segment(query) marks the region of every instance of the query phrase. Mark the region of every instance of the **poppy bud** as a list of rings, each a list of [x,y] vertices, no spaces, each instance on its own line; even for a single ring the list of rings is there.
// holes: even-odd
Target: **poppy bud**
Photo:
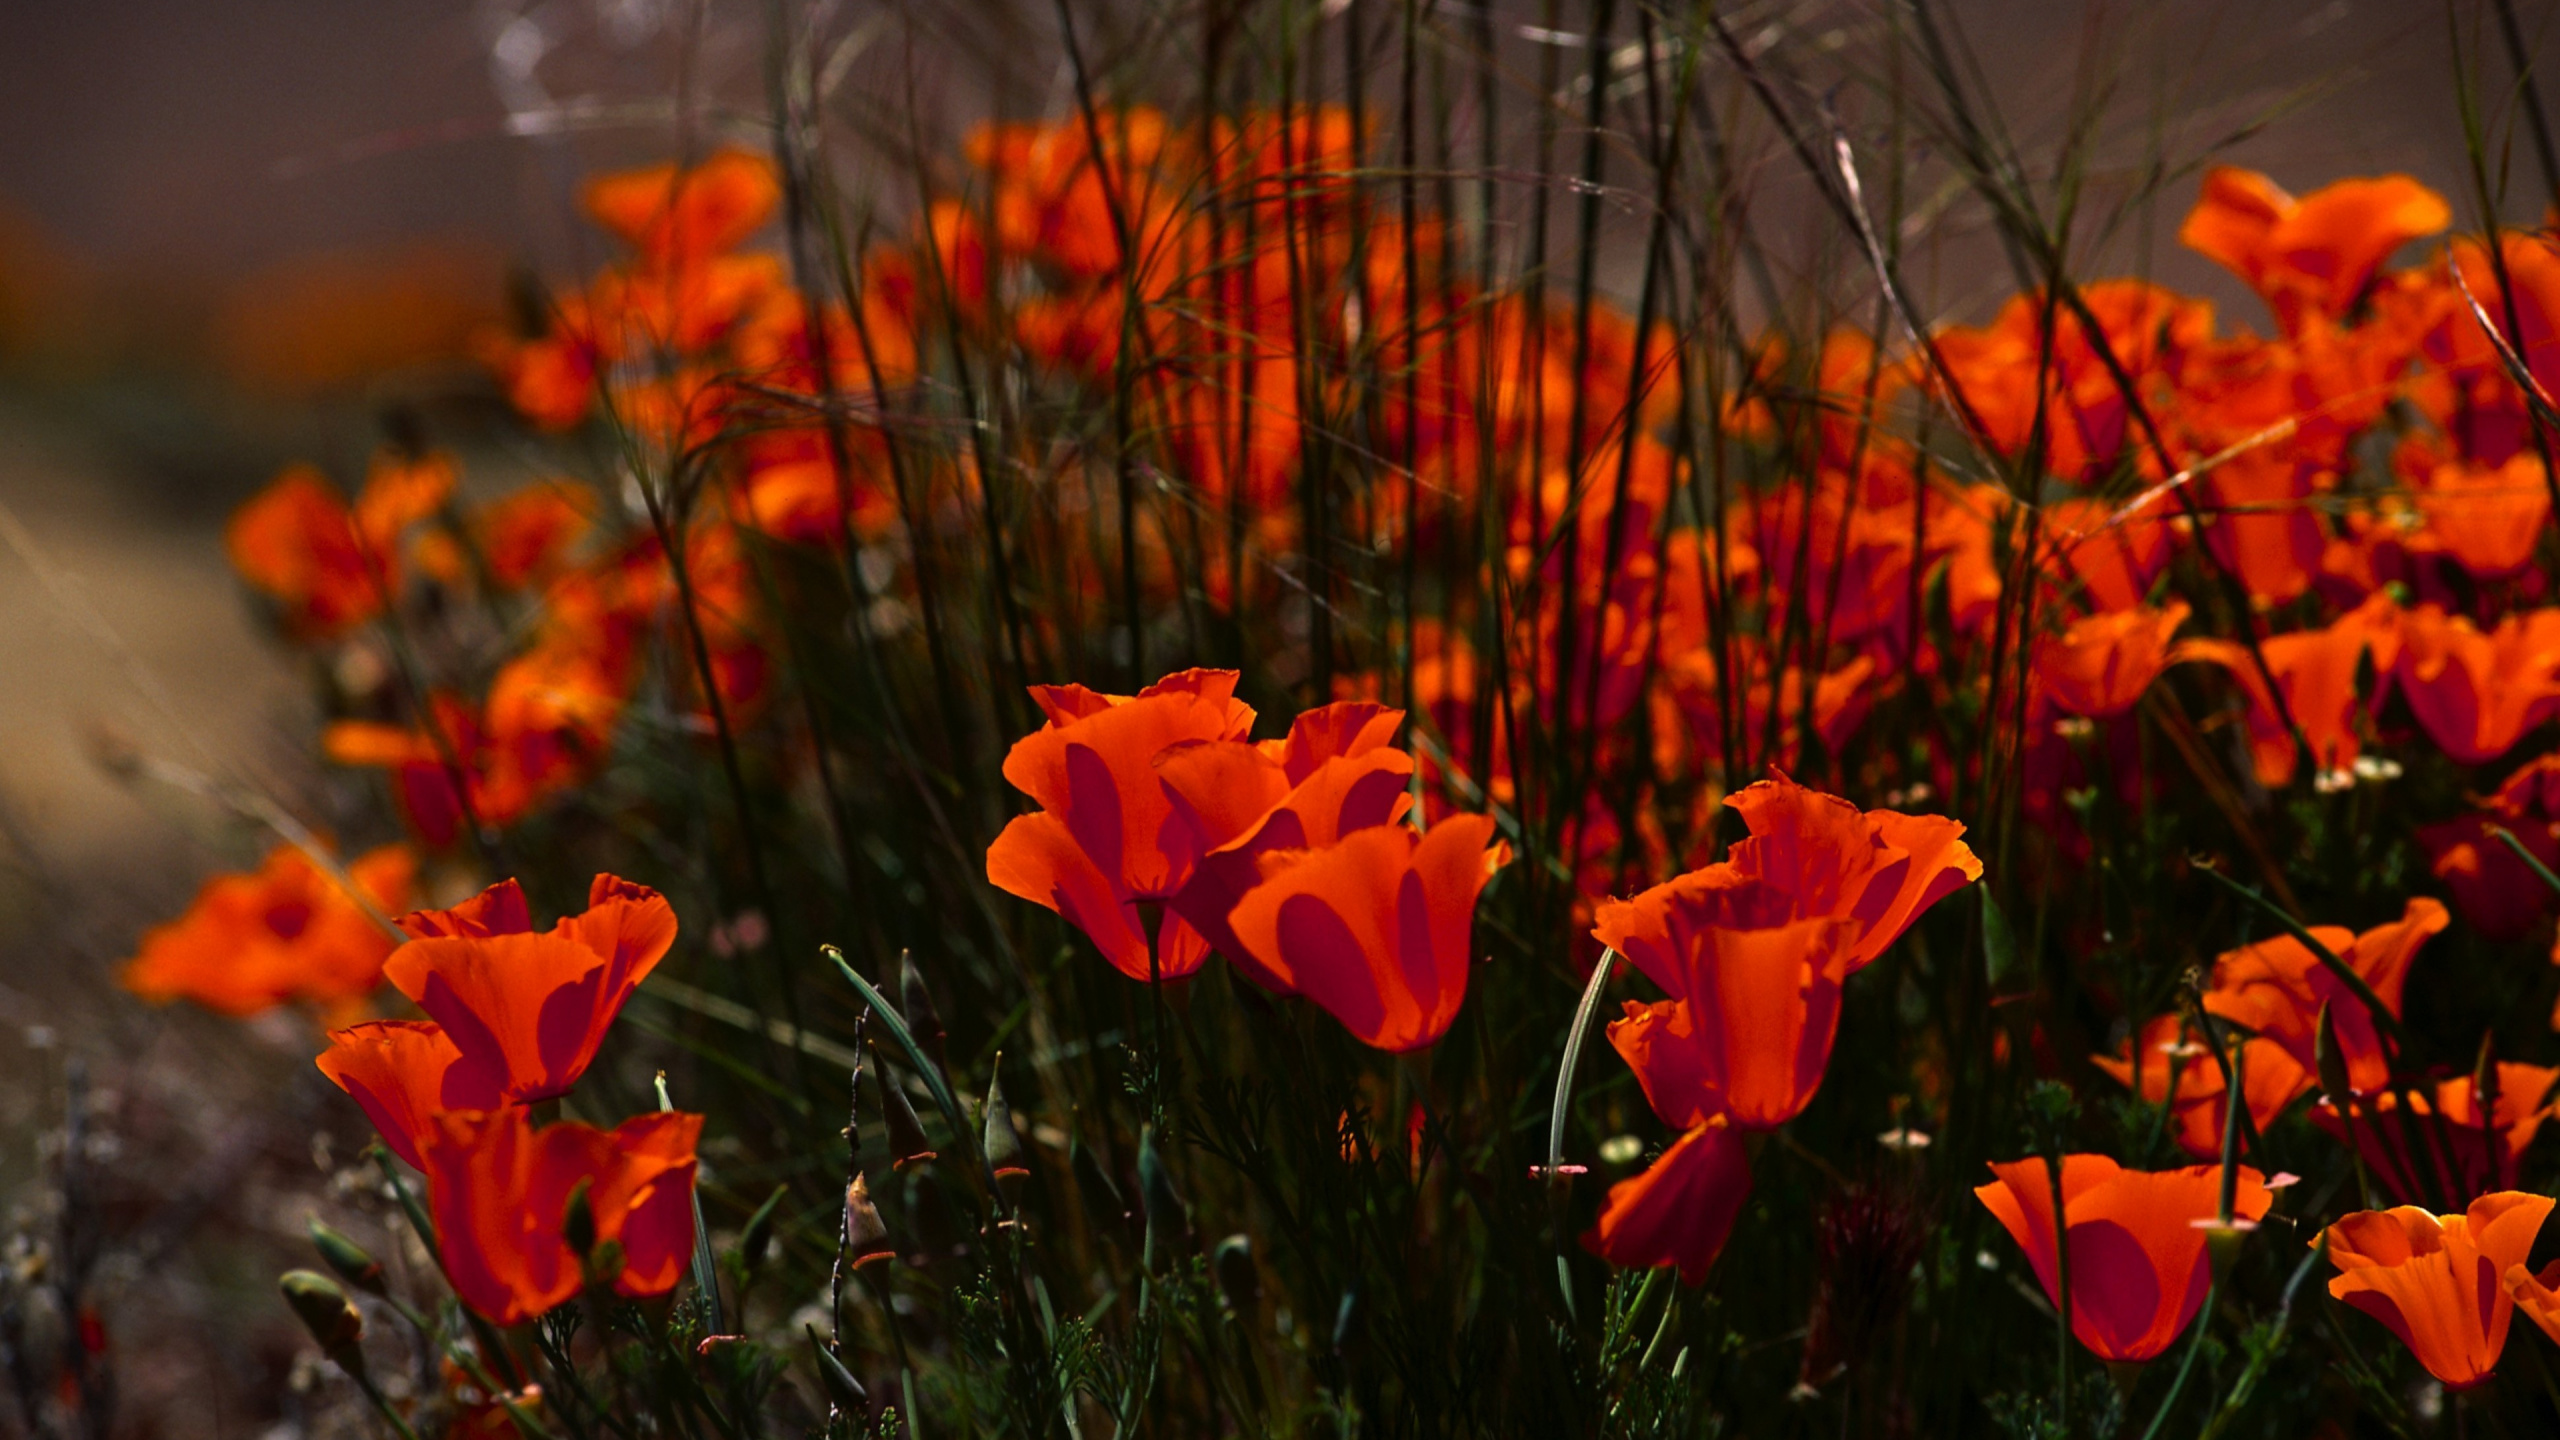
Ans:
[[[339,1278],[361,1290],[379,1296],[384,1295],[383,1265],[349,1237],[313,1217],[309,1223],[309,1236],[324,1262]]]
[[[867,1392],[864,1386],[818,1336],[813,1325],[803,1325],[815,1355],[818,1374],[832,1407],[840,1411],[859,1412],[867,1410]]]
[[[1000,1077],[991,1077],[984,1107],[983,1143],[987,1160],[1008,1207],[1018,1205],[1022,1183],[1030,1173],[1025,1162],[1027,1158],[1008,1103],[1002,1094]]]
[[[364,1329],[361,1314],[336,1282],[309,1270],[292,1270],[280,1277],[279,1288],[284,1298],[327,1356],[353,1375],[363,1372],[364,1360],[359,1343]]]
[[[889,1240],[887,1228],[869,1194],[866,1178],[858,1171],[846,1192],[845,1249],[856,1268],[893,1259],[894,1249]]]
[[[882,1095],[882,1110],[889,1141],[893,1166],[899,1170],[933,1160],[938,1152],[932,1147],[911,1104],[882,1061],[875,1047],[872,1059],[872,1075]]]
[[[576,1182],[567,1202],[561,1233],[572,1254],[585,1258],[597,1247],[597,1233],[590,1196],[591,1177],[582,1177]]]
[[[2340,1046],[2330,1005],[2324,1001],[2320,1009],[2314,1043],[2316,1072],[2329,1104],[2344,1116],[2354,1101],[2354,1093]]]
[[[1146,1220],[1144,1263],[1151,1269],[1160,1247],[1178,1245],[1188,1238],[1188,1216],[1156,1143],[1152,1125],[1142,1130],[1138,1167],[1141,1206]]]
[[[1249,1313],[1260,1295],[1259,1274],[1253,1258],[1250,1238],[1242,1234],[1234,1234],[1220,1241],[1213,1251],[1212,1267],[1222,1294],[1231,1313],[1241,1316]]]
[[[911,1035],[937,1066],[949,1069],[945,1054],[945,1031],[937,1009],[910,952],[902,949],[899,1003]]]

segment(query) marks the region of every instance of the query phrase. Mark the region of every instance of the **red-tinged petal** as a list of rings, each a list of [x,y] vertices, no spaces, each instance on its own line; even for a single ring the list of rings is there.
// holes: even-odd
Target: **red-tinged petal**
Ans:
[[[997,888],[1055,911],[1085,933],[1113,966],[1136,980],[1148,978],[1148,949],[1135,907],[1097,866],[1056,815],[1038,811],[1014,818],[988,850],[987,879]]]
[[[1675,1000],[1646,1005],[1624,1001],[1623,1018],[1609,1024],[1606,1037],[1636,1075],[1653,1111],[1668,1124],[1686,1130],[1721,1114],[1724,1103],[1720,1077],[1711,1066],[1687,1006]]]
[[[1302,783],[1320,765],[1333,758],[1355,758],[1389,744],[1405,718],[1404,712],[1364,701],[1339,702],[1301,713],[1293,722],[1280,758],[1290,785]]]
[[[444,1027],[468,1065],[481,1069],[511,1102],[525,1103],[567,1093],[593,1057],[623,998],[609,993],[607,966],[585,947],[552,934],[516,934],[481,938],[441,937],[410,941],[386,962],[385,977]]]
[[[398,924],[412,938],[449,937],[477,937],[529,933],[534,929],[528,903],[518,882],[511,877],[491,886],[469,900],[445,910],[418,910],[402,916]]]
[[[1615,1266],[1633,1269],[1677,1265],[1682,1284],[1702,1285],[1725,1243],[1749,1193],[1751,1180],[1747,1156],[1738,1135],[1717,1119],[1690,1130],[1643,1173],[1612,1187],[1594,1227],[1581,1238],[1585,1248]]]
[[[445,1111],[495,1109],[504,1101],[482,1070],[460,1064],[461,1054],[438,1025],[412,1021],[377,1021],[331,1033],[331,1046],[316,1059],[317,1068],[359,1104],[388,1147],[414,1168],[423,1168],[420,1150],[437,1114]]]

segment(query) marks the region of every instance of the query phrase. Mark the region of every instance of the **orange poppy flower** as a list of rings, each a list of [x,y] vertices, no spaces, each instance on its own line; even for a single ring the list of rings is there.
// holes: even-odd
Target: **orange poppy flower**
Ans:
[[[1760,902],[1700,888],[1666,895],[1657,906],[1617,900],[1600,906],[1593,934],[1634,961],[1675,997],[1649,1006],[1627,1002],[1623,1018],[1610,1024],[1608,1037],[1638,1076],[1651,1103],[1668,1124],[1693,1125],[1708,1115],[1727,1114],[1740,1128],[1772,1129],[1799,1114],[1821,1084],[1837,1031],[1842,981],[1847,971],[1856,922],[1829,916],[1750,926]]]
[[[1701,1285],[1729,1235],[1752,1186],[1748,1158],[1738,1134],[1718,1115],[1694,1126],[1642,1173],[1611,1187],[1595,1225],[1580,1238],[1584,1248],[1621,1269],[1677,1266],[1683,1285]]]
[[[2106,1156],[2083,1154],[2063,1157],[2061,1192],[2070,1254],[2072,1331],[2085,1347],[2109,1362],[2145,1362],[2157,1357],[2200,1311],[2211,1279],[2206,1232],[2193,1222],[2218,1218],[2221,1168],[2204,1164],[2160,1172],[2128,1171]],[[2045,1159],[1990,1164],[1995,1180],[1973,1192],[2024,1249],[2048,1298],[2061,1304],[2050,1170]],[[2240,1166],[2233,1216],[2253,1222],[2263,1217],[2272,1199],[2256,1169]]]
[[[1962,841],[1966,826],[1945,817],[1909,815],[1890,810],[1861,811],[1844,799],[1808,789],[1773,769],[1772,776],[1727,797],[1725,803],[1741,814],[1751,834],[1733,846],[1727,863],[1741,876],[1763,880],[1790,896],[1797,916],[1836,915],[1854,918],[1860,924],[1847,969],[1852,974],[1879,956],[1928,908],[1982,875],[1980,862]]]
[[[2207,172],[2199,200],[2179,230],[2180,241],[2226,266],[2260,293],[2289,327],[2307,311],[2331,317],[2345,314],[2389,256],[2407,242],[2445,230],[2452,218],[2444,198],[2406,175],[2342,179],[2297,200],[2260,173],[2223,165]]]
[[[2374,1024],[2362,1003],[2300,941],[2286,934],[2217,956],[2203,1004],[2208,1011],[2235,1021],[2282,1046],[2305,1070],[2316,1067],[2315,1034],[2323,1005],[2329,1008],[2352,1086],[2362,1093],[2387,1083],[2389,1071]],[[2443,904],[2426,896],[2407,901],[2402,918],[2357,934],[2335,926],[2311,926],[2309,932],[2361,979],[2396,1018],[2408,972],[2420,947],[2450,922]]]
[[[2549,494],[2537,454],[2527,451],[2510,458],[2502,467],[2486,467],[2454,462],[2437,466],[2414,500],[2430,531],[2445,553],[2476,577],[2491,578],[2512,574],[2530,563],[2536,546],[2550,518]]]
[[[598,503],[588,487],[571,481],[548,481],[529,485],[479,509],[471,527],[490,581],[503,589],[518,589],[549,577],[561,564],[564,554],[588,528]]]
[[[125,989],[156,1003],[185,998],[227,1015],[248,1016],[296,998],[334,1009],[354,1006],[379,986],[383,963],[396,944],[370,913],[295,847],[279,844],[254,873],[219,875],[207,881],[183,915],[150,931],[118,976]],[[411,903],[417,859],[407,846],[394,844],[367,853],[347,865],[347,875],[379,913],[396,913]]]
[[[740,149],[725,148],[688,167],[667,163],[594,177],[582,187],[581,204],[594,221],[626,242],[650,262],[668,263],[702,259],[731,250],[765,225],[781,199],[780,177],[770,158]]]
[[[2465,764],[2483,764],[2501,757],[2528,731],[2560,711],[2560,607],[2511,613],[2485,636],[2465,617],[2448,615],[2439,607],[2429,604],[2405,614],[2396,677],[2418,722],[2452,760]]]
[[[665,1111],[634,1117],[608,1133],[569,1121],[536,1130],[523,1107],[492,1111],[457,1111],[437,1116],[422,1148],[433,1218],[446,1274],[463,1302],[499,1326],[530,1321],[576,1296],[584,1286],[584,1257],[573,1254],[562,1233],[573,1195],[583,1182],[599,1250],[618,1244],[621,1264],[609,1282],[616,1293],[634,1298],[665,1294],[681,1279],[693,1248],[692,1190],[702,1116]]]
[[[1400,823],[1357,830],[1320,849],[1275,852],[1262,858],[1263,880],[1236,905],[1228,921],[1243,951],[1262,969],[1332,1014],[1364,1044],[1400,1052],[1429,1045],[1446,1033],[1464,998],[1472,957],[1472,921],[1477,897],[1494,870],[1510,858],[1507,845],[1493,844],[1494,821],[1486,815],[1448,815],[1422,836]]]
[[[2092,497],[2074,495],[2047,506],[2046,524],[2053,549],[2078,579],[2089,606],[2100,612],[2123,610],[2140,605],[2169,556],[2170,533],[2157,505],[2118,522],[2114,517],[2121,506]]]
[[[2093,719],[2111,718],[2129,711],[2170,660],[2170,637],[2188,616],[2191,608],[2180,601],[2161,609],[2131,608],[2075,619],[2060,635],[2039,638],[2033,658],[2035,679],[2050,702],[2072,715]]]
[[[225,530],[226,547],[235,569],[249,584],[282,602],[291,628],[311,638],[330,638],[379,614],[400,588],[399,540],[408,527],[437,512],[451,492],[456,473],[449,459],[434,457],[413,461],[377,460],[353,507],[346,504],[316,468],[293,466],[234,513]]]
[[[499,1109],[506,1101],[486,1068],[463,1064],[461,1053],[438,1024],[416,1021],[374,1021],[330,1033],[330,1048],[316,1058],[317,1068],[361,1106],[388,1148],[414,1168],[424,1169],[421,1151],[433,1131],[435,1117],[445,1111]]]
[[[2424,1195],[2446,1162],[2453,1167],[2446,1188],[2462,1196],[2500,1188],[2517,1179],[2520,1159],[2554,1109],[2551,1092],[2560,1080],[2560,1068],[2500,1061],[2496,1068],[2497,1089],[2492,1114],[2483,1116],[2471,1075],[2437,1080],[2431,1096],[2422,1088],[2410,1091],[2416,1144],[2399,1119],[2399,1095],[2385,1089],[2362,1097],[2352,1134],[2368,1165],[2402,1196]],[[2314,1122],[2343,1141],[2348,1128],[2331,1100],[2312,1109]],[[2439,1114],[2445,1121],[2440,1131],[2430,1117]]]
[[[2560,1343],[2560,1260],[2555,1260],[2537,1274],[2527,1270],[2521,1262],[2511,1266],[2503,1273],[2504,1286],[2511,1301],[2539,1328],[2556,1343]]]
[[[2356,681],[2368,655],[2377,673],[2388,675],[2400,655],[2401,613],[2387,592],[2378,591],[2324,628],[2271,636],[2259,647],[2320,774],[2344,773],[2362,749],[2354,721],[2361,705]],[[2242,644],[2215,636],[2183,640],[2171,649],[2171,662],[2206,661],[2222,666],[2248,699],[2245,718],[2254,770],[2262,784],[2276,788],[2291,783],[2296,763],[2296,745],[2253,659]],[[2362,704],[2379,704],[2378,695]]]
[[[2329,1282],[2331,1295],[2385,1323],[2427,1370],[2451,1389],[2469,1388],[2489,1379],[2504,1349],[2514,1306],[2507,1279],[2520,1270],[2555,1202],[2550,1198],[2505,1190],[2474,1199],[2463,1214],[2439,1216],[2413,1206],[2349,1214],[2323,1232],[2329,1258],[2341,1271]]]
[[[2505,845],[2487,832],[2492,824],[2509,832],[2547,868],[2560,869],[2560,755],[2545,755],[2529,763],[2511,775],[2477,812],[2418,828],[2418,837],[2430,854],[2434,874],[2446,882],[2466,923],[2490,938],[2504,940],[2520,937],[2553,905],[2553,892]]]
[[[2147,1101],[2170,1105],[2173,1137],[2185,1152],[2202,1161],[2219,1160],[2226,1122],[2228,1088],[2221,1069],[2202,1042],[2193,1039],[2181,1017],[2168,1014],[2151,1020],[2118,1056],[2092,1056],[2093,1063]],[[2239,1062],[2251,1121],[2262,1133],[2292,1102],[2314,1087],[2316,1076],[2276,1041],[2257,1036],[2242,1043]]]
[[[562,917],[548,932],[534,932],[521,889],[510,879],[452,910],[414,912],[400,922],[413,939],[393,953],[384,968],[385,977],[443,1026],[469,1068],[511,1102],[530,1102],[566,1093],[589,1064],[624,1002],[673,944],[678,926],[672,906],[655,890],[607,875],[598,875],[583,914]]]
[[[1232,698],[1238,672],[1194,669],[1171,675],[1131,697],[1102,695],[1078,685],[1032,687],[1032,696],[1048,715],[1048,725],[1015,743],[1003,766],[1003,776],[1042,807],[1011,821],[988,850],[987,876],[996,887],[1055,911],[1085,932],[1113,965],[1136,980],[1151,978],[1150,951],[1138,904],[1168,901],[1189,880],[1200,853],[1192,829],[1179,819],[1152,762],[1167,747],[1184,740],[1240,740],[1249,732],[1255,712]],[[1154,945],[1153,975],[1170,979],[1196,971],[1206,958],[1207,942],[1177,913],[1164,915]]]
[[[1157,754],[1154,767],[1201,854],[1195,871],[1167,903],[1218,951],[1264,988],[1285,992],[1285,981],[1260,967],[1233,934],[1227,919],[1237,903],[1262,879],[1262,858],[1279,851],[1325,848],[1354,831],[1395,822],[1409,809],[1413,759],[1388,743],[1403,720],[1403,712],[1361,701],[1339,702],[1298,715],[1287,739],[1274,741],[1183,741]]]

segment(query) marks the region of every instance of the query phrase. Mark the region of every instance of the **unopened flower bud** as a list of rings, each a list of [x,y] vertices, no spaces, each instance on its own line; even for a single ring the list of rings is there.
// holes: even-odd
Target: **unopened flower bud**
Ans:
[[[363,1331],[362,1315],[337,1283],[316,1272],[300,1269],[287,1272],[278,1280],[281,1294],[325,1354],[351,1373],[362,1372],[364,1363],[360,1342]]]
[[[857,1172],[846,1192],[845,1235],[847,1254],[857,1269],[894,1258],[894,1248],[890,1242],[887,1228],[868,1192],[867,1179]]]
[[[831,1405],[839,1411],[860,1412],[867,1410],[867,1390],[817,1334],[813,1324],[804,1327],[816,1358],[816,1368]]]
[[[902,951],[899,1004],[911,1035],[919,1047],[939,1066],[948,1069],[945,1053],[945,1031],[936,1006],[910,951]]]
[[[383,1265],[352,1239],[314,1217],[309,1222],[309,1236],[324,1262],[340,1279],[362,1291],[379,1296],[385,1294]]]
[[[983,1142],[987,1161],[1009,1207],[1018,1204],[1022,1182],[1028,1178],[1027,1157],[1009,1105],[1002,1093],[1000,1077],[991,1077],[984,1107]]]
[[[2354,1094],[2329,1003],[2324,1001],[2319,1014],[2314,1043],[2316,1072],[2329,1104],[2344,1116],[2353,1102]]]
[[[871,1068],[873,1077],[882,1096],[882,1110],[894,1167],[900,1170],[935,1159],[937,1155],[907,1097],[885,1065],[875,1046]]]

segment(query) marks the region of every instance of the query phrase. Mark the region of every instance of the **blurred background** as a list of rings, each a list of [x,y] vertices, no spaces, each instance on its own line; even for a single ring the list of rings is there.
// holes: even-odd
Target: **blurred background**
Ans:
[[[307,1021],[247,1026],[139,1005],[112,986],[140,931],[176,913],[209,872],[252,864],[267,842],[232,812],[164,776],[190,770],[242,778],[319,827],[353,805],[311,761],[314,723],[291,657],[266,639],[228,569],[219,537],[229,509],[292,459],[352,481],[390,423],[424,427],[438,445],[499,457],[510,435],[470,353],[525,277],[573,277],[595,259],[572,204],[582,174],[665,157],[704,128],[757,144],[768,6],[652,0],[122,1],[0,7],[0,1184],[15,1231],[42,1224],[69,1143],[104,1220],[102,1315],[54,1317],[51,1341],[119,1350],[117,1433],[291,1436],[316,1426],[295,1404],[298,1337],[268,1288],[348,1155],[330,1151]],[[2406,171],[2448,195],[2464,228],[2479,225],[2457,102],[2457,39],[2494,10],[2395,0],[2090,4],[1956,0],[1941,7],[1971,40],[1981,85],[2022,139],[2058,132],[2074,90],[2104,68],[2126,156],[2211,157],[2263,170],[2299,193],[2341,176]],[[1062,113],[1070,101],[1049,6],[820,4],[810,21],[863,46],[833,117],[851,141],[831,148],[847,195],[875,191],[891,224],[913,177],[865,175],[900,143],[881,122],[916,103],[923,150],[942,149],[997,96],[1011,114]],[[1730,24],[1816,89],[1824,63],[1851,66],[1888,0],[1723,7]],[[2135,273],[2217,299],[2227,325],[2265,325],[2254,299],[2173,237],[2195,187],[2189,177],[2082,269]],[[1912,273],[1941,319],[1976,319],[2010,287],[1967,214],[1948,211],[1918,249]],[[1091,6],[1089,45],[1178,44],[1196,5]],[[1528,77],[1551,9],[1569,30],[1575,5],[1498,5],[1498,39]],[[1775,168],[1757,180],[1757,224],[1782,237],[1804,187]],[[2517,18],[2547,56],[2553,7],[2525,2]],[[163,780],[133,778],[135,756],[159,761]],[[2521,154],[2512,190],[2540,193]]]

